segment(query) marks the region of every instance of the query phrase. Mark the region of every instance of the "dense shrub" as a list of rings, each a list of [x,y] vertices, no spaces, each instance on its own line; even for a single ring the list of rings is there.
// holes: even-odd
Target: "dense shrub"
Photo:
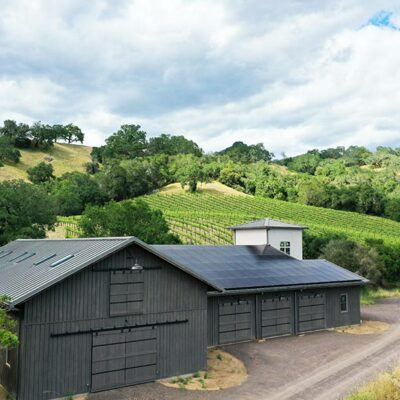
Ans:
[[[342,239],[335,239],[328,242],[322,249],[321,257],[326,259],[349,270],[358,274],[370,280],[371,284],[376,286],[382,284],[382,271],[383,265],[376,248],[368,248],[361,246],[354,241]]]
[[[32,183],[37,184],[48,182],[55,178],[53,174],[54,170],[53,166],[49,163],[43,162],[41,162],[35,166],[28,169],[27,172],[28,178]]]
[[[44,238],[46,235],[46,229],[52,228],[56,221],[56,216],[54,204],[52,199],[41,186],[33,185],[20,180],[0,182],[0,245],[19,238]]]
[[[112,202],[102,207],[96,206],[89,206],[85,211],[79,223],[83,237],[127,236],[135,236],[147,243],[152,244],[168,244],[179,243],[179,239],[175,235],[171,234],[161,211],[157,210],[153,210],[144,202],[140,200],[132,201],[127,200],[118,203]]]

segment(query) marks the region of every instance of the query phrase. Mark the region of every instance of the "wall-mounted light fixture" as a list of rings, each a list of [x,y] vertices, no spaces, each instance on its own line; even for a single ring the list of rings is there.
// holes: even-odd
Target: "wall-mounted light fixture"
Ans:
[[[136,257],[135,264],[129,268],[132,270],[137,271],[143,270],[143,266],[141,266],[138,262]]]

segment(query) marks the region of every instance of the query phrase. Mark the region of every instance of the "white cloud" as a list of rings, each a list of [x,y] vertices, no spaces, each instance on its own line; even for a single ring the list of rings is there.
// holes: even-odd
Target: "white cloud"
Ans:
[[[25,119],[27,119],[22,116],[27,115],[39,116],[43,113],[51,113],[54,107],[60,106],[62,98],[65,92],[63,87],[45,78],[25,78],[16,80],[12,79],[0,79],[0,115],[5,118],[11,114],[18,115]]]
[[[292,154],[315,147],[357,144],[370,146],[399,144],[400,109],[400,32],[374,26],[359,28],[380,9],[379,2],[355,0],[341,3],[324,1],[266,3],[254,1],[244,3],[236,0],[164,0],[160,1],[134,0],[82,2],[77,0],[38,1],[18,0],[11,2],[0,0],[2,11],[0,15],[0,118],[14,118],[22,121],[75,122],[85,130],[88,144],[98,145],[122,123],[140,123],[151,135],[166,132],[188,135],[208,151],[220,149],[237,140],[253,143],[262,142],[277,155],[282,151]],[[393,14],[393,23],[399,20],[400,11],[394,2],[386,5]]]

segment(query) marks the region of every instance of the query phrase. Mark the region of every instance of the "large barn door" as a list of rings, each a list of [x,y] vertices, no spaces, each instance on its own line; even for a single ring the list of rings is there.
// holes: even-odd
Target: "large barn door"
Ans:
[[[261,296],[261,336],[265,338],[277,336],[293,334],[294,332],[294,318],[293,295],[292,293],[278,293],[276,294],[265,294]]]
[[[106,331],[93,334],[92,357],[92,391],[100,391],[155,380],[157,377],[157,343],[156,328],[148,327],[122,331]]]
[[[319,291],[311,292],[307,291],[298,293],[298,323],[297,332],[303,332],[324,329],[326,328],[326,309],[325,294],[323,291]]]
[[[219,325],[218,323],[219,341],[220,344],[231,343],[253,339],[254,337],[252,326],[253,322],[252,314],[253,306],[253,301],[249,299],[239,299],[228,302],[219,303]]]
[[[149,381],[155,380],[157,375],[157,344],[156,329],[146,328],[148,329],[136,329],[126,333],[126,384],[129,385]]]

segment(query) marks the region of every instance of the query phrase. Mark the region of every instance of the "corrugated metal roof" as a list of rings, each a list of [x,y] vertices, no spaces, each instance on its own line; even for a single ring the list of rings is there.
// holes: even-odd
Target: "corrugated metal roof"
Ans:
[[[219,291],[242,288],[249,288],[341,282],[364,282],[363,278],[324,260],[297,260],[268,245],[264,246],[201,246],[179,245],[148,245],[134,237],[122,237],[118,238],[68,239],[25,240],[14,241],[0,248],[0,294],[11,298],[10,305],[18,305],[36,294],[84,268],[121,249],[130,244],[134,243]]]
[[[174,260],[170,260],[163,254],[158,254],[156,249],[134,237],[116,237],[111,238],[67,239],[19,240],[10,243],[0,248],[0,295],[6,295],[11,299],[10,305],[14,306],[21,303],[36,294],[82,269],[98,261],[112,253],[130,244],[134,243],[163,259],[211,287],[217,290],[223,290],[185,266],[178,263]]]
[[[357,282],[361,284],[365,282],[363,278],[347,270],[325,260],[298,260],[285,254],[269,246],[201,246],[153,245],[154,249],[179,263],[183,264],[204,278],[225,289],[241,289],[261,287],[288,286],[297,285]]]
[[[81,268],[132,242],[132,238],[124,237],[122,238],[67,239],[61,240],[54,239],[40,240],[18,240],[10,243],[0,248],[0,294],[6,295],[12,299],[12,304],[17,304],[75,272]],[[51,268],[52,264],[70,255],[74,256]],[[27,258],[20,256],[25,253],[32,256]]]
[[[283,229],[281,228],[290,229],[307,229],[307,227],[299,225],[293,224],[270,218],[266,218],[258,220],[247,223],[237,225],[230,228],[232,230],[238,230],[259,229]]]

